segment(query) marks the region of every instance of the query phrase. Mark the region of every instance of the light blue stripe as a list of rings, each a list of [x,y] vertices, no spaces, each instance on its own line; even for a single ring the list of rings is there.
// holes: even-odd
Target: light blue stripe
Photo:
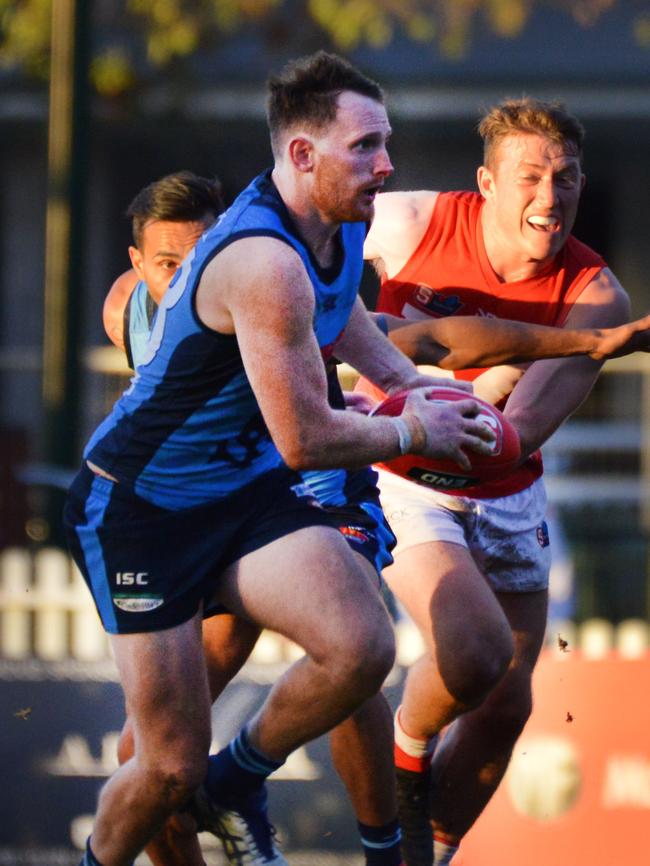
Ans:
[[[378,850],[387,849],[392,847],[401,841],[402,836],[400,831],[397,831],[392,837],[382,842],[373,842],[368,840],[362,836],[362,842],[365,847]]]
[[[365,501],[359,504],[363,510],[376,522],[377,526],[374,532],[375,539],[377,544],[377,551],[374,564],[377,571],[380,575],[384,568],[393,563],[394,559],[390,551],[389,547],[395,543],[395,538],[391,530],[387,527],[382,509],[376,503]]]
[[[87,500],[85,512],[88,521],[86,525],[77,528],[77,533],[84,555],[87,570],[89,574],[95,600],[101,616],[104,627],[108,632],[116,633],[118,629],[102,549],[96,529],[101,525],[109,500],[106,487],[112,483],[97,477],[93,482],[90,495]],[[101,490],[100,496],[95,495]]]
[[[258,774],[267,775],[277,768],[275,763],[270,764],[261,760],[257,760],[251,755],[242,742],[240,737],[236,737],[238,738],[230,744],[231,753],[235,761],[245,770]]]

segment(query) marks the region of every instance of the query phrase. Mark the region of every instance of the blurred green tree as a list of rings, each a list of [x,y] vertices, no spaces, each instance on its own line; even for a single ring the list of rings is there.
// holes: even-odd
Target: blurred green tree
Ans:
[[[98,39],[90,71],[95,90],[110,97],[129,91],[138,79],[134,56],[146,56],[150,69],[164,69],[202,49],[213,47],[248,25],[255,25],[266,42],[276,48],[291,42],[310,48],[317,44],[345,52],[365,44],[379,48],[387,46],[398,32],[414,41],[433,44],[443,56],[454,60],[466,56],[471,47],[474,30],[479,22],[487,23],[490,30],[503,39],[512,39],[521,34],[536,8],[543,7],[558,9],[585,27],[594,25],[606,11],[625,0],[94,0],[95,27],[110,36]],[[0,64],[38,78],[47,78],[49,62],[51,0],[0,0]],[[631,38],[644,47],[650,47],[650,12],[640,10],[632,25]]]

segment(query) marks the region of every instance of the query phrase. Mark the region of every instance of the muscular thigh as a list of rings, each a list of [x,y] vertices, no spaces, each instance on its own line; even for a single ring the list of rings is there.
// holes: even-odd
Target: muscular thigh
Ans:
[[[388,585],[429,642],[435,634],[436,642],[451,646],[479,631],[489,631],[492,625],[501,629],[503,622],[503,610],[467,548],[459,544],[435,541],[407,548],[395,558],[395,563],[382,573]]]
[[[176,739],[180,731],[186,731],[207,749],[210,735],[210,701],[201,640],[201,627],[200,612],[194,618],[176,627],[154,632],[111,636],[111,642],[125,696],[127,713],[134,726],[136,744],[140,752],[150,746],[154,750],[167,740]]]
[[[315,656],[337,631],[366,630],[369,623],[388,622],[387,614],[377,592],[373,568],[360,565],[360,557],[355,556],[338,530],[328,527],[309,527],[294,532],[242,557],[226,570],[219,591],[219,598],[233,613],[289,637]]]

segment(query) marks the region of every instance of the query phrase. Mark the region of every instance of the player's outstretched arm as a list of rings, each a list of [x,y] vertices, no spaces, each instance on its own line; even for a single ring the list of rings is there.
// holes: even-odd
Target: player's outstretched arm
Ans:
[[[650,316],[617,327],[604,329],[564,329],[500,319],[473,317],[452,317],[405,324],[403,320],[391,316],[387,318],[390,339],[400,350],[417,364],[434,364],[444,369],[457,370],[472,367],[489,367],[507,363],[518,363],[548,358],[586,355],[597,360],[605,360],[639,351],[650,351]]]
[[[485,426],[476,419],[479,405],[470,399],[436,406],[415,394],[402,418],[370,418],[358,413],[332,409],[328,404],[325,369],[313,331],[314,297],[312,288],[299,256],[277,239],[257,237],[239,240],[220,252],[206,268],[197,292],[197,313],[207,327],[236,336],[248,378],[272,438],[286,463],[296,469],[359,467],[410,452],[453,458],[465,448],[489,454]]]
[[[539,360],[532,363],[518,382],[508,400],[504,411],[519,433],[523,458],[539,447],[578,407],[590,392],[602,366],[602,361],[585,357]],[[587,287],[567,317],[566,328],[615,329],[629,317],[629,299],[611,271],[604,269]]]
[[[440,385],[442,380],[420,374],[412,360],[408,359],[384,334],[377,326],[374,318],[367,311],[361,299],[357,298],[350,320],[336,347],[336,357],[348,363],[362,375],[386,393],[427,385]],[[471,391],[471,386],[463,382],[451,382],[455,386],[460,386],[462,390]],[[445,379],[444,384],[449,386],[450,381]]]
[[[112,285],[104,301],[102,317],[105,331],[111,342],[119,348],[124,350],[124,312],[129,299],[138,280],[135,270],[130,269],[119,276]]]

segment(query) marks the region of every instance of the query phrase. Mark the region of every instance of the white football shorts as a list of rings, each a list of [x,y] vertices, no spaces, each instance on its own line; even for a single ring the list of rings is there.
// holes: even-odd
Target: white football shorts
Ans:
[[[547,498],[543,481],[540,477],[529,487],[517,493],[493,499],[478,499],[449,495],[417,484],[387,471],[379,470],[379,484],[383,509],[398,542],[392,554],[396,560],[404,549],[432,541],[450,542],[467,548],[495,592],[529,592],[547,589],[551,562],[551,552],[546,519]]]

